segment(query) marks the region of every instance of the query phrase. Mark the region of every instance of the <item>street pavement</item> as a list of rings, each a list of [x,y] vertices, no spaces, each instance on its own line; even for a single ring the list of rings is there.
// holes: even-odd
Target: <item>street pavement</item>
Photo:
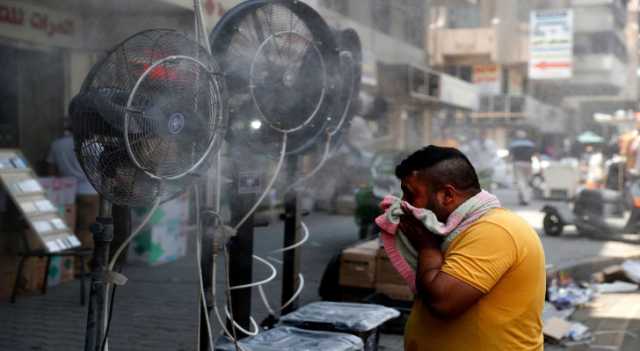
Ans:
[[[129,264],[124,271],[130,282],[116,292],[116,305],[112,325],[110,350],[140,351],[153,350],[181,351],[194,350],[198,316],[197,312],[198,290],[194,255],[190,255],[175,262],[155,267],[138,264]],[[57,351],[80,350],[83,344],[86,308],[79,306],[79,282],[75,281],[49,289],[46,295],[39,295],[19,297],[16,304],[0,303],[0,350],[23,351],[43,350]],[[324,267],[334,255],[357,240],[357,228],[352,217],[314,213],[304,219],[311,232],[311,238],[301,250],[301,270],[305,275],[306,286],[300,298],[300,304],[320,300],[317,292]],[[588,239],[570,233],[558,238],[542,237],[548,263],[561,268],[596,257],[623,257],[640,256],[640,246],[635,244]],[[275,223],[268,227],[255,229],[255,250],[258,255],[271,256],[270,261],[280,268],[281,256],[267,253],[282,246],[282,223]],[[525,207],[517,206],[513,191],[496,191],[505,207],[511,208],[528,220],[536,229],[541,230],[541,202]],[[402,337],[397,335],[382,335],[380,350],[402,350]],[[268,314],[260,299],[258,293],[254,290],[252,304],[253,315],[259,322]],[[266,286],[266,293],[275,306],[280,299],[280,278]],[[254,267],[254,279],[262,279],[270,273],[257,263]],[[222,292],[224,287],[223,270],[218,270],[217,291]],[[215,334],[221,331],[215,326]],[[192,244],[189,252],[194,253]],[[585,320],[591,320],[588,314]],[[625,319],[618,316],[613,319]]]

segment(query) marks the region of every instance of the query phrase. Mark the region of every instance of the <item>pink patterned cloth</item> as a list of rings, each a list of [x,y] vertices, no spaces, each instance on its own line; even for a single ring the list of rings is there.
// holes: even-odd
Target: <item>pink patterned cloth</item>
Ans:
[[[442,245],[442,250],[446,251],[449,245],[456,237],[488,211],[494,208],[502,207],[499,200],[493,195],[485,191],[482,191],[458,207],[448,218],[445,224],[439,222],[434,213],[426,209],[414,207],[407,202],[393,196],[386,196],[380,204],[385,213],[376,218],[376,224],[382,229],[381,238],[386,254],[394,267],[408,284],[412,291],[416,292],[415,280],[418,261],[418,254],[406,238],[398,229],[401,215],[411,214],[421,222],[433,234],[446,237]]]

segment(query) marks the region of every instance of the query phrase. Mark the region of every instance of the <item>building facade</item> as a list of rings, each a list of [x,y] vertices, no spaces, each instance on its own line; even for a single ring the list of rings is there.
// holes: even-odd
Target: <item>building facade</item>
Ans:
[[[51,142],[63,134],[63,121],[69,101],[79,90],[92,65],[111,47],[138,31],[151,28],[174,28],[185,32],[193,31],[193,16],[187,1],[123,1],[31,0],[18,1],[10,0],[0,0],[0,63],[3,67],[0,74],[3,81],[0,91],[3,102],[0,106],[0,147],[20,148],[33,166],[42,164],[47,155]]]
[[[430,64],[439,70],[453,74],[478,86],[482,94],[479,112],[473,114],[472,121],[481,127],[489,127],[496,139],[506,142],[510,130],[523,127],[532,131],[542,139],[557,143],[564,137],[568,137],[586,129],[594,129],[593,113],[612,113],[618,110],[631,108],[638,95],[637,64],[638,50],[638,1],[608,0],[567,0],[553,1],[543,0],[525,1],[491,0],[461,1],[433,1],[427,38]],[[569,77],[550,79],[537,79],[529,74],[531,27],[530,18],[532,11],[549,10],[570,8],[573,18],[571,60],[571,73]]]
[[[375,98],[384,100],[387,107],[385,111],[373,112],[381,115],[377,118],[378,138],[377,149],[413,149],[437,141],[442,137],[437,132],[451,120],[478,109],[479,101],[477,89],[471,84],[451,75],[431,69],[427,65],[426,26],[430,8],[429,1],[419,0],[396,1],[384,0],[349,1],[321,0],[308,2],[318,10],[333,27],[340,28],[354,28],[359,34],[363,43],[364,53],[363,71],[369,82],[366,92]]]

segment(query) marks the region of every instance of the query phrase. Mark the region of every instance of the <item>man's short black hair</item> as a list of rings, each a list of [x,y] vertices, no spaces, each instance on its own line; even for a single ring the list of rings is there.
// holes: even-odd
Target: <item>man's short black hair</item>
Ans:
[[[395,174],[401,180],[416,171],[423,172],[430,184],[436,190],[441,189],[444,185],[449,184],[453,185],[457,189],[463,191],[480,191],[481,189],[476,171],[469,160],[462,152],[455,148],[430,145],[415,152],[402,161],[395,169]]]

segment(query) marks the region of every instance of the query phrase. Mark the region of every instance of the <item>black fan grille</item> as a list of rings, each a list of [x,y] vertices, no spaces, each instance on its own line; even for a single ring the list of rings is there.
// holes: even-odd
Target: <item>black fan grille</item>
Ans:
[[[224,87],[218,68],[204,49],[182,34],[169,30],[152,30],[139,33],[121,43],[96,65],[85,81],[81,93],[73,101],[72,114],[76,152],[89,179],[99,193],[115,203],[132,206],[150,205],[158,196],[162,201],[181,193],[187,185],[207,169],[208,162],[202,162],[197,169],[193,169],[209,150],[219,148],[226,126],[225,112],[222,107]],[[127,152],[125,137],[125,118],[128,118],[128,138],[133,158]]]
[[[345,136],[350,128],[352,119],[359,109],[359,97],[362,78],[362,45],[358,33],[352,29],[346,29],[337,32],[338,44],[341,51],[347,53],[347,56],[341,56],[340,64],[341,78],[339,83],[341,88],[337,103],[335,104],[336,110],[335,114],[336,118],[330,120],[326,130],[332,134],[331,143],[331,150],[336,151],[342,144]]]
[[[331,116],[331,106],[335,99],[338,64],[335,40],[329,28],[315,12],[300,2],[280,1],[257,1],[229,15],[228,20],[223,19],[220,24],[223,28],[212,33],[211,41],[213,50],[222,63],[231,99],[229,109],[232,122],[230,133],[231,139],[249,143],[254,150],[273,155],[278,155],[283,131],[289,131],[287,152],[291,154],[307,149],[322,132]],[[262,128],[251,128],[259,120]]]

